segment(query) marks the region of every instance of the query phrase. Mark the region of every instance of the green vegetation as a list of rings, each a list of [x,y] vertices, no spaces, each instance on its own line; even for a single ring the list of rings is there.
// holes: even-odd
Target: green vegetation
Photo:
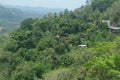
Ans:
[[[115,33],[116,32],[109,31],[106,24],[102,23],[102,19],[107,19],[111,20],[113,25],[118,25],[119,23],[119,18],[120,14],[119,7],[120,0],[111,0],[107,1],[101,0],[88,0],[86,5],[79,8],[74,11],[69,11],[66,9],[62,14],[62,12],[58,14],[49,14],[45,16],[41,19],[35,19],[29,18],[22,21],[20,27],[16,29],[16,30],[9,34],[9,37],[2,37],[0,40],[0,45],[2,45],[0,49],[0,80],[120,80],[120,49],[119,51],[120,45],[120,35],[119,31]],[[113,12],[114,8],[114,6],[117,7],[115,12]],[[81,45],[87,45],[83,47],[78,46]],[[105,4],[102,7],[101,4]]]

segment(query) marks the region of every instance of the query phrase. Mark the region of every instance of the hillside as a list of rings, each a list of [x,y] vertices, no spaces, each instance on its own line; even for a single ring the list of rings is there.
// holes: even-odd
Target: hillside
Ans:
[[[120,5],[120,0],[111,0],[107,1],[103,0],[88,0],[88,1],[85,6],[75,9],[75,11],[69,11],[66,9],[58,14],[49,14],[40,19],[38,19],[28,18],[21,22],[20,27],[15,30],[11,33],[10,32],[9,37],[4,37],[0,38],[0,45],[1,43],[0,52],[0,79],[3,80],[120,80],[120,49],[119,51],[120,45],[120,30],[109,29],[107,24],[102,22],[102,20],[108,20],[112,21],[110,25],[118,25],[120,20],[119,15],[120,17],[120,13],[119,9]],[[103,6],[100,5],[102,4]],[[116,10],[113,9],[115,8]]]
[[[2,27],[6,26],[5,27],[9,26],[12,27],[13,25],[17,25],[19,21],[23,20],[25,16],[24,15],[22,11],[17,9],[11,8],[6,8],[2,6],[0,6],[0,26],[4,26]],[[21,16],[21,14],[22,14],[22,15]]]
[[[26,14],[22,11],[18,9],[14,8],[8,8],[1,6],[0,7],[0,26],[4,28],[5,31],[3,33],[9,32],[10,31],[14,29],[19,26],[20,22],[26,18],[27,18]],[[29,14],[28,13],[28,15],[29,15]],[[2,32],[1,31],[1,33],[2,33]]]
[[[0,5],[0,26],[4,27],[5,31],[3,32],[9,32],[19,26],[21,21],[27,18],[40,18],[49,13],[53,13],[63,11],[59,9],[53,9],[45,8],[41,8],[37,7],[39,8],[27,7],[17,6],[3,5],[3,3],[1,7]],[[1,31],[0,33],[2,33]]]

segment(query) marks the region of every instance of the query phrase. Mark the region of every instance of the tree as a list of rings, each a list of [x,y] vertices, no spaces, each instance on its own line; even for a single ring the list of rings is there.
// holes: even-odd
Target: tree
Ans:
[[[22,24],[20,25],[21,29],[26,29],[31,30],[32,28],[32,24],[34,20],[35,19],[30,18],[26,19],[20,23]]]
[[[98,10],[96,9],[100,10],[100,12],[106,11],[108,8],[112,6],[113,2],[117,1],[119,0],[108,0],[110,1],[104,0],[90,0],[92,1],[91,5],[93,9],[94,10]],[[101,7],[101,5],[102,5],[102,6]]]
[[[93,80],[119,80],[120,79],[119,74],[120,76],[120,71],[118,67],[120,67],[120,65],[117,64],[119,64],[119,60],[117,59],[120,59],[120,55],[119,54],[115,54],[111,56],[107,55],[102,56],[104,57],[95,58],[87,63],[88,70],[87,73],[86,79]]]

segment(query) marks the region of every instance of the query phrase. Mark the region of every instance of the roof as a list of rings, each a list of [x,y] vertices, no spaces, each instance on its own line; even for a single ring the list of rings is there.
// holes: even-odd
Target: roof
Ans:
[[[70,38],[68,37],[63,37],[63,39],[67,41],[68,40],[70,40]]]
[[[107,28],[116,30],[120,29],[120,27],[109,27]]]
[[[78,47],[86,47],[86,45],[78,45]]]

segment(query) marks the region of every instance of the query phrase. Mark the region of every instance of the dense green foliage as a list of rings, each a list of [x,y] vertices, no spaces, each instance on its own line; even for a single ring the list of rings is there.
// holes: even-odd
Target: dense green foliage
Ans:
[[[120,2],[120,0],[111,0],[107,1],[103,0],[88,0],[87,4],[86,5],[79,8],[74,11],[69,11],[66,9],[62,14],[62,12],[58,14],[49,14],[45,16],[41,19],[35,19],[29,18],[21,22],[20,28],[17,29],[11,33],[10,33],[9,37],[0,39],[0,43],[2,46],[0,52],[0,80],[119,80],[120,78],[120,49],[119,51],[120,45],[120,34],[118,30],[118,34],[116,31],[116,33],[108,30],[108,26],[101,21],[104,19],[109,19],[114,22],[112,23],[118,25],[120,21],[116,22],[116,18],[118,21],[120,16],[119,11],[112,13],[114,9],[114,7],[112,6],[118,7]],[[83,45],[88,45],[85,47],[80,47],[78,46],[82,44]],[[103,7],[99,5],[104,4]]]

